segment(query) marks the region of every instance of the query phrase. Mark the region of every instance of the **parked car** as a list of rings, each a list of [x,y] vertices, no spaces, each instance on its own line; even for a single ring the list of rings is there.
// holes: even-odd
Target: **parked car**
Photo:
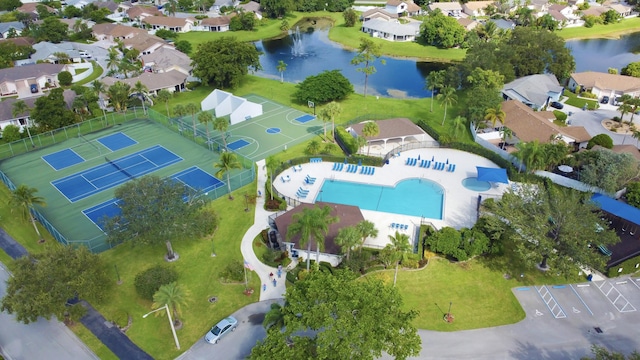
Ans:
[[[601,101],[602,104],[608,104],[610,100],[609,96],[603,96],[602,100]]]
[[[619,106],[621,103],[621,97],[619,96],[617,97],[615,97],[614,100],[614,104],[615,106]]]
[[[563,109],[564,105],[562,103],[555,101],[550,103],[550,106],[557,109]]]
[[[221,321],[211,328],[211,329],[205,336],[205,341],[211,344],[215,344],[225,335],[230,332],[232,332],[236,329],[238,322],[234,317],[230,316]]]
[[[38,88],[37,84],[30,84],[30,89],[31,93],[38,93]]]

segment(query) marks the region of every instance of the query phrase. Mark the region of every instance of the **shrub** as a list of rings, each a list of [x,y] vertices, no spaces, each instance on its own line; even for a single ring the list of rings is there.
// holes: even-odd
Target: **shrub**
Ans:
[[[582,91],[579,96],[581,97],[595,99],[597,98],[597,95],[591,92],[587,91]]]
[[[613,141],[609,135],[605,134],[598,134],[589,140],[587,147],[587,149],[592,149],[595,145],[599,145],[608,149],[611,149],[613,146]]]
[[[66,86],[68,86],[72,84],[73,78],[72,74],[68,71],[61,71],[58,75],[58,79],[61,85]]]
[[[243,263],[239,259],[228,264],[224,269],[221,274],[221,278],[223,282],[240,282],[244,280],[244,270]]]
[[[20,128],[15,125],[11,124],[6,126],[5,127],[2,131],[2,139],[9,143],[10,142],[16,141],[20,139],[21,137]]]
[[[173,269],[161,265],[157,265],[146,270],[136,275],[134,282],[135,289],[139,296],[147,300],[153,300],[153,296],[161,286],[178,280],[178,273]]]
[[[563,112],[558,110],[554,110],[553,112],[557,120],[562,122],[566,122],[567,118],[567,114]]]
[[[627,191],[625,195],[628,204],[633,206],[637,208],[640,208],[640,182],[632,182],[627,185]]]
[[[336,135],[338,143],[342,145],[349,154],[353,154],[357,152],[358,148],[356,140],[353,136],[342,127],[336,127]]]
[[[419,268],[419,261],[414,259],[404,259],[406,260],[402,261],[402,265],[404,268],[415,269]]]

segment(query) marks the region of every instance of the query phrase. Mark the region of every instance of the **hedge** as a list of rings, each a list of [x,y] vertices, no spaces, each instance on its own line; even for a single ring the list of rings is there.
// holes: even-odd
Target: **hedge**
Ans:
[[[336,127],[336,141],[343,146],[343,150],[346,150],[350,154],[355,154],[358,150],[358,146],[355,138],[347,131],[342,127]]]
[[[607,270],[607,277],[615,277],[627,274],[631,274],[640,271],[640,256],[638,256],[627,260],[622,263],[615,266],[609,267]],[[620,268],[623,271],[618,272]]]
[[[554,110],[553,112],[555,116],[558,121],[566,122],[567,118],[567,114],[563,112],[558,110]]]
[[[439,141],[440,135],[435,129],[431,127],[428,123],[423,120],[419,120],[417,124],[417,125],[431,136],[434,140]]]

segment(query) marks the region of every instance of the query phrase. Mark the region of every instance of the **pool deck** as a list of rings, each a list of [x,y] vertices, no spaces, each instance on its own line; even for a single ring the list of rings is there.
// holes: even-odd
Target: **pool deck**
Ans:
[[[301,170],[294,171],[293,166],[280,174],[274,181],[274,186],[281,194],[308,203],[314,203],[324,182],[328,180],[339,180],[377,185],[392,186],[402,180],[413,178],[419,178],[431,180],[445,189],[444,200],[443,219],[423,219],[433,224],[438,229],[448,226],[458,229],[473,226],[476,220],[476,211],[478,196],[486,197],[499,197],[510,187],[506,184],[495,184],[488,190],[479,192],[467,189],[462,184],[463,179],[477,176],[476,166],[499,168],[496,164],[485,158],[459,150],[436,148],[426,148],[406,151],[391,159],[389,163],[380,168],[376,167],[374,175],[359,174],[360,166],[355,174],[346,172],[347,165],[340,171],[333,171],[333,162],[308,163],[303,165]],[[366,210],[361,210],[364,218],[376,224],[379,233],[376,238],[370,238],[365,242],[365,246],[380,248],[389,243],[388,236],[395,234],[396,229],[391,228],[392,222],[409,225],[408,229],[403,231],[411,237],[420,225],[422,219],[418,217]],[[405,165],[408,158],[417,158],[445,162],[457,165],[454,172],[443,170],[426,169],[419,166],[420,160],[416,166]],[[301,187],[309,192],[305,199],[296,198],[296,193]],[[307,175],[317,178],[313,185],[306,184],[304,180]]]

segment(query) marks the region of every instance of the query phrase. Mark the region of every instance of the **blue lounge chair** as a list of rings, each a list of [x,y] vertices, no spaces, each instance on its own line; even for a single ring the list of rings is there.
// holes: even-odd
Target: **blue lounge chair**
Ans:
[[[375,171],[375,168],[371,168],[371,174],[369,175],[374,175]]]
[[[395,229],[396,227],[396,223],[391,223],[391,225],[390,225],[392,229]]]
[[[307,194],[305,193],[296,193],[296,196],[299,198],[304,198],[302,199],[306,198]]]
[[[411,160],[411,158],[407,158],[406,163],[405,161],[405,165],[409,165]]]
[[[362,167],[360,171],[360,174],[364,174],[367,169],[366,167]]]

